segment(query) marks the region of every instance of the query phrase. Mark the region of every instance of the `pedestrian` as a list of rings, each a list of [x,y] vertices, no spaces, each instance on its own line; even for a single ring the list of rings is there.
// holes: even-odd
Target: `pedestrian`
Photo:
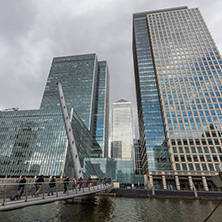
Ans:
[[[54,175],[49,183],[50,190],[49,190],[48,195],[49,197],[51,193],[53,196],[53,189],[56,185],[56,180],[55,182],[56,177]]]
[[[97,177],[96,180],[96,185],[99,185],[99,177]]]
[[[26,176],[22,176],[24,177],[19,181],[18,191],[16,193],[12,194],[10,198],[11,200],[15,200],[15,197],[17,199],[21,199],[22,194],[23,194],[26,181]]]
[[[78,186],[77,185],[77,190],[78,188],[80,192],[83,181],[82,177],[81,176],[77,182]]]
[[[106,185],[106,181],[107,183],[106,178],[105,176],[103,183],[103,185],[107,186]]]
[[[32,197],[34,194],[35,197],[38,196],[39,191],[41,190],[42,184],[43,182],[44,184],[44,179],[42,174],[35,182],[34,187],[35,185],[35,189],[33,193],[32,192]]]
[[[76,180],[77,179],[73,178],[72,186],[72,190],[73,192],[75,188],[76,190]]]
[[[69,177],[67,175],[66,178],[65,178],[63,183],[64,185],[64,189],[63,193],[66,193],[67,192],[67,188],[69,181]]]
[[[20,180],[18,188],[18,192],[20,189],[20,193],[19,197],[20,199],[24,191],[26,180],[27,177],[26,176],[22,176],[24,177]]]

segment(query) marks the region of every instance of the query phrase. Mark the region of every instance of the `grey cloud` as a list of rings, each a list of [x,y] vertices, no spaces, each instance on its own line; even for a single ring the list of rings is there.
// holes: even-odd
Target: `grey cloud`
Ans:
[[[99,60],[107,60],[110,72],[111,94],[111,104],[116,101],[122,98],[132,102],[134,110],[134,116],[136,116],[136,104],[134,78],[132,50],[132,16],[133,12],[147,11],[156,9],[167,8],[185,5],[189,7],[199,7],[219,48],[222,47],[220,24],[222,20],[220,11],[222,4],[221,0],[215,0],[210,2],[206,0],[197,0],[191,1],[179,0],[151,0],[114,0],[110,1],[90,0],[84,0],[80,1],[74,0],[60,1],[56,0],[38,1],[37,0],[29,1],[22,0],[18,1],[7,1],[2,1],[0,12],[0,88],[0,109],[16,106],[20,107],[21,109],[38,108],[40,103],[51,63],[53,57],[67,55],[71,55],[89,53],[93,52],[97,53]]]

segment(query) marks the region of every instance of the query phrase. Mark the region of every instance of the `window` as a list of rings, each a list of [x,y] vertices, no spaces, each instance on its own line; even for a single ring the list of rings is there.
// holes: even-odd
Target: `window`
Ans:
[[[203,171],[207,171],[207,168],[206,164],[202,164]]]
[[[197,171],[200,171],[200,165],[196,163],[195,166]]]

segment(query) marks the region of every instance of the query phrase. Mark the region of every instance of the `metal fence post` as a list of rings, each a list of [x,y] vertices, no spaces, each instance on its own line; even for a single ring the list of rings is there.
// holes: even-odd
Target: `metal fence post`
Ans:
[[[5,206],[6,194],[6,185],[4,185],[4,189],[3,198],[3,206]]]
[[[45,199],[44,192],[44,181],[42,184],[42,187],[43,199]]]
[[[25,186],[25,201],[26,203],[28,198],[27,195],[27,186],[29,185]]]
[[[58,183],[56,183],[56,197],[58,197]]]

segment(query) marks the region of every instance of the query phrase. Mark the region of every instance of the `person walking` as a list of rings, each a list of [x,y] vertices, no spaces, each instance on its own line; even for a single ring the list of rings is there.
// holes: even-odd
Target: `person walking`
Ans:
[[[21,198],[21,197],[24,191],[26,180],[27,177],[26,176],[22,176],[24,177],[20,180],[18,188],[18,191],[20,191],[19,194],[18,198],[22,199]]]
[[[10,196],[10,200],[21,199],[21,197],[23,193],[26,181],[26,176],[24,176],[19,182],[18,191]]]
[[[34,194],[35,197],[38,196],[39,191],[41,190],[42,184],[43,182],[44,184],[44,179],[42,174],[35,182],[35,189],[33,193],[32,192],[32,197]]]
[[[77,185],[77,190],[78,188],[80,192],[83,181],[82,177],[81,176],[77,182],[78,186]]]
[[[67,175],[66,178],[65,178],[63,183],[64,185],[64,189],[63,193],[66,193],[67,192],[67,188],[69,181],[69,177]]]
[[[56,180],[55,182],[56,177],[54,175],[49,183],[50,191],[49,189],[48,196],[50,196],[50,194],[53,195],[53,189],[56,185]]]
[[[73,192],[75,188],[76,190],[76,180],[77,179],[73,178],[72,186],[72,190]]]

